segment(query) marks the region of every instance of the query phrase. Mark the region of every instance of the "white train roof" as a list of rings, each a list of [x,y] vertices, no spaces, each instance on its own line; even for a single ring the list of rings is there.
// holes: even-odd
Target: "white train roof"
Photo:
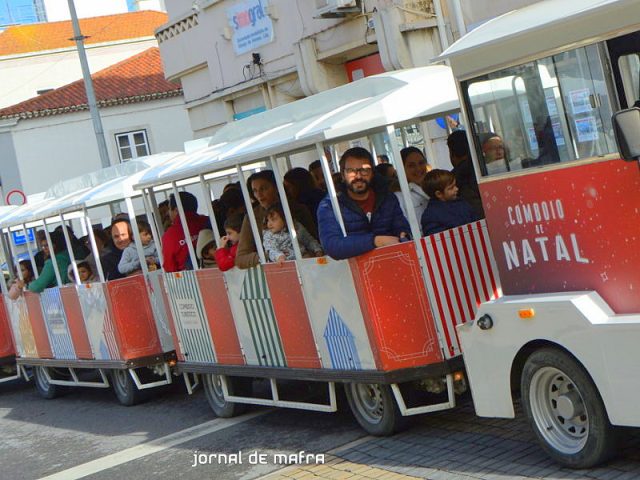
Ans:
[[[12,210],[6,215],[0,217],[0,227],[4,228],[16,226],[54,217],[60,214],[106,204],[140,195],[140,191],[133,188],[144,173],[151,168],[168,161],[180,155],[180,152],[167,152],[139,158],[125,163],[103,169],[60,182],[51,187],[38,201],[28,203]]]
[[[637,30],[640,26],[640,2],[636,0],[544,0],[497,17],[478,27],[457,41],[438,57],[437,60],[449,59],[456,78],[464,79],[543,56]]]
[[[428,119],[458,110],[460,105],[450,67],[437,65],[386,73],[370,77],[317,94],[229,124],[219,130],[209,141],[209,146],[186,154],[171,163],[149,171],[141,177],[140,188],[168,183],[210,172],[233,168],[238,164],[262,160],[272,155],[279,155],[311,147],[317,142],[332,141],[380,130],[388,124],[400,124],[419,119]]]

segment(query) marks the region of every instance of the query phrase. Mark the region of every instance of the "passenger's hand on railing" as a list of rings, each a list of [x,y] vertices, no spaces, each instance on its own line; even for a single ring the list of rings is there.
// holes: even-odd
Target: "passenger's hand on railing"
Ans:
[[[23,280],[17,279],[16,278],[15,285],[21,290],[23,290],[25,287],[25,282]]]
[[[286,260],[286,259],[285,255],[281,255],[277,258],[276,263],[278,263],[280,265],[284,264]]]
[[[374,237],[374,245],[377,247],[381,247],[396,244],[400,241],[398,237],[392,236],[379,235]]]

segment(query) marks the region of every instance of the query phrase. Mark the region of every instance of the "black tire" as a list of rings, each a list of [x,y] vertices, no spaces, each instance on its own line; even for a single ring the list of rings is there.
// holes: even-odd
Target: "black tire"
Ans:
[[[531,354],[524,365],[521,380],[521,393],[524,410],[528,420],[544,450],[557,462],[567,467],[580,469],[592,467],[609,459],[614,455],[616,447],[616,432],[610,423],[604,404],[596,387],[584,368],[572,357],[564,351],[552,348],[543,348]]]
[[[348,383],[344,388],[349,405],[354,416],[363,429],[373,436],[388,436],[401,430],[407,425],[406,419],[401,414],[389,385]]]
[[[38,394],[42,397],[46,399],[53,399],[61,395],[64,391],[64,387],[57,385],[50,384],[44,372],[45,367],[37,366],[33,367],[33,371],[34,381]]]
[[[134,406],[148,399],[145,392],[138,389],[129,372],[127,369],[120,369],[111,371],[111,382],[114,392],[119,403],[124,406]]]
[[[211,408],[217,417],[224,418],[230,418],[240,415],[246,411],[247,405],[228,401],[224,399],[221,381],[222,376],[208,373],[202,375],[203,388],[208,402]],[[251,386],[252,382],[250,378],[232,377],[226,377],[227,388],[229,395],[249,396],[251,392]]]

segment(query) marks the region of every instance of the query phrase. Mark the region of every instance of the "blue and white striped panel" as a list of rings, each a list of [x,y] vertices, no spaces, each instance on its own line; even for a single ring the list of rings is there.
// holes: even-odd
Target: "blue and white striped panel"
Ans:
[[[105,325],[109,314],[105,295],[103,285],[98,283],[94,283],[88,286],[84,285],[77,286],[78,295],[89,340],[95,360],[115,360],[117,356],[110,353],[106,336]]]
[[[346,370],[361,370],[362,368],[357,349],[355,344],[354,335],[333,307],[331,307],[327,324],[324,334],[325,341],[329,351],[332,368]]]
[[[320,265],[316,259],[309,258],[297,261],[308,312],[316,344],[320,353],[323,368],[376,370],[376,365],[354,284],[349,262],[344,260],[338,261],[328,258],[326,263]],[[340,336],[340,332],[347,335]]]
[[[149,273],[148,278],[147,287],[149,291],[149,296],[158,334],[161,344],[163,352],[169,352],[175,349],[169,323],[169,316],[163,300],[162,291],[165,287],[164,280],[164,276],[162,270],[159,270]]]
[[[66,316],[58,287],[47,289],[40,294],[40,298],[53,355],[55,359],[76,359],[76,356],[68,326]]]
[[[165,278],[169,299],[178,337],[180,342],[180,348],[187,362],[216,363],[215,355],[200,291],[194,271],[184,271],[179,273],[179,278],[173,273],[166,273]]]

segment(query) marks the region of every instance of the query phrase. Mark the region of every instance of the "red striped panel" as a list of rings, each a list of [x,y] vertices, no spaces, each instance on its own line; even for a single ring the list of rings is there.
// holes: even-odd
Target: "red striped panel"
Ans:
[[[276,264],[268,264],[263,267],[272,301],[277,324],[284,350],[287,366],[293,368],[321,368],[320,362],[297,272],[295,262],[288,262],[282,265]]]
[[[480,304],[501,296],[501,289],[496,264],[490,247],[485,220],[472,223],[429,236],[422,239],[430,280],[427,287],[432,304],[436,306],[434,314],[448,345],[447,353],[449,358],[461,353],[457,335],[456,326],[473,319]]]
[[[83,315],[76,288],[75,286],[66,286],[60,288],[60,293],[66,316],[69,330],[71,336],[76,357],[80,359],[94,359],[85,324]]]
[[[0,358],[14,356],[15,352],[8,314],[6,308],[4,297],[0,295]]]
[[[44,320],[39,294],[27,291],[25,291],[24,294],[35,343],[38,356],[38,358],[44,358],[49,359],[53,358],[53,354],[51,348],[49,339]]]
[[[244,365],[245,361],[242,353],[226,288],[223,275],[216,267],[195,271],[211,335],[217,363],[229,365]]]

